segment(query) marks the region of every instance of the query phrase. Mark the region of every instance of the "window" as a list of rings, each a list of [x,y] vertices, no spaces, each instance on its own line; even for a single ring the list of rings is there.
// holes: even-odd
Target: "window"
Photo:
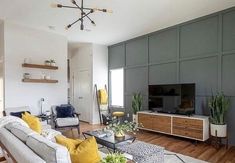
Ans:
[[[114,106],[123,107],[124,105],[123,99],[124,95],[124,73],[123,68],[119,69],[116,69],[110,70],[110,78],[111,94],[111,106]]]

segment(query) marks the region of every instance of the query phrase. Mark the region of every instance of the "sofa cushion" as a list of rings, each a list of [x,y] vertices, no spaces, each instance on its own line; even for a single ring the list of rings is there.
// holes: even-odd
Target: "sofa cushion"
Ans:
[[[75,140],[71,139],[61,136],[56,136],[56,142],[66,147],[69,151],[71,159],[73,163],[96,163],[100,162],[101,159],[100,154],[98,150],[98,146],[94,137],[91,137],[87,139],[83,140],[77,139]]]
[[[79,119],[76,117],[72,118],[58,118],[56,119],[56,123],[58,127],[73,126],[75,126],[79,124]]]
[[[23,126],[19,124],[10,123],[6,125],[5,128],[6,128],[13,134],[18,138],[25,143],[26,143],[26,141],[28,137],[29,136],[33,134],[38,134],[29,128],[24,126]]]
[[[28,147],[29,147],[44,160],[49,163],[71,163],[70,156],[68,150],[64,147],[55,143],[54,143],[43,137],[40,135],[36,134],[34,135],[30,135],[27,140],[26,143]]]
[[[18,163],[46,163],[45,161],[36,154],[28,147],[21,141],[9,131],[5,128],[0,128],[0,140],[1,142],[7,149]]]

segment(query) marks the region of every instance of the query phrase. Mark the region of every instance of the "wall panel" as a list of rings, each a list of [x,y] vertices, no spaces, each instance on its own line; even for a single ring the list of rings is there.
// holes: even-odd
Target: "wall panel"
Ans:
[[[183,58],[188,57],[201,56],[206,54],[217,53],[218,51],[218,16],[214,16],[216,17],[209,18],[199,21],[194,22],[189,24],[183,25],[180,30],[180,57]]]
[[[149,83],[150,85],[159,84],[168,84],[177,83],[176,68],[176,63],[167,63],[169,64],[165,64],[155,65],[149,66]]]
[[[147,37],[142,37],[144,38],[132,40],[126,44],[126,66],[142,65],[147,64],[147,60],[148,46],[148,42]]]
[[[126,66],[125,65],[125,45],[123,44],[115,46],[109,48],[109,67],[110,69],[114,68],[118,68]]]
[[[218,70],[218,64],[217,57],[213,57],[211,58],[199,59],[195,60],[183,61],[180,63],[180,82],[183,83],[196,83],[196,94],[198,95],[202,95],[206,96],[207,95],[211,95],[211,92],[217,90],[218,84],[217,78],[218,78],[217,74]]]
[[[177,29],[174,28],[169,30],[154,34],[149,36],[149,62],[152,63],[156,63],[164,61],[172,60],[176,60],[177,54]]]
[[[124,70],[126,71],[125,76],[126,85],[125,86],[126,94],[131,95],[136,92],[140,92],[145,95],[147,94],[148,82],[146,79],[147,79],[147,68],[145,67],[141,67],[137,68],[129,69]]]
[[[235,18],[235,11],[230,11],[232,12],[225,13],[223,16],[223,51],[228,51],[235,50],[235,20],[234,22]]]
[[[231,54],[233,55],[229,55],[223,56],[222,63],[222,88],[224,92],[226,95],[235,96],[235,54]]]

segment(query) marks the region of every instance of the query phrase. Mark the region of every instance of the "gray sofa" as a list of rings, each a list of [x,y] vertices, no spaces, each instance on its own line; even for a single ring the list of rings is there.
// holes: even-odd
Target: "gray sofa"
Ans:
[[[19,124],[12,123],[8,123],[5,127],[0,128],[0,141],[1,145],[11,158],[13,162],[24,163],[71,163],[70,156],[68,150],[64,147],[53,142],[49,140],[28,128]]]

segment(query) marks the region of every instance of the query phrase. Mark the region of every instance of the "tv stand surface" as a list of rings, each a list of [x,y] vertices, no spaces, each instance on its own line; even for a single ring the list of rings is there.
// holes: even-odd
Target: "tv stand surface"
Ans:
[[[140,111],[142,112],[138,112],[138,123],[140,123],[144,126],[139,128],[142,129],[166,134],[181,137],[187,138],[200,141],[206,141],[209,137],[209,117],[205,116],[197,115],[190,115],[192,116],[174,114],[162,113],[155,112],[151,111]]]

